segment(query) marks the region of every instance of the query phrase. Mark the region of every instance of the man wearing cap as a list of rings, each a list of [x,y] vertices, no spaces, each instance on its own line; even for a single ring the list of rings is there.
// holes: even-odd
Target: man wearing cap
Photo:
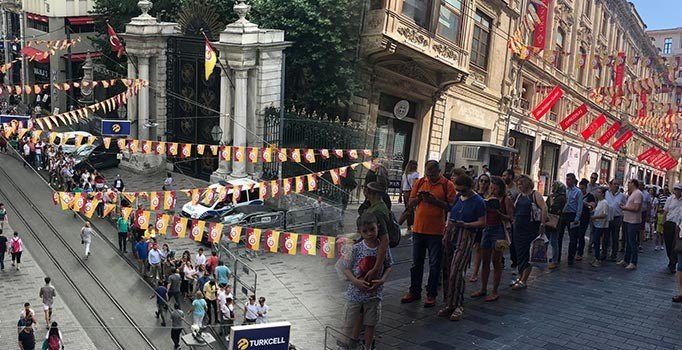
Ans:
[[[680,216],[682,212],[679,208],[682,208],[682,183],[678,183],[673,186],[673,195],[668,198],[663,209],[666,217],[665,219],[663,236],[667,255],[669,260],[668,267],[670,273],[675,273],[675,267],[677,263],[677,255],[674,251],[675,243],[675,239],[676,223],[681,220]]]

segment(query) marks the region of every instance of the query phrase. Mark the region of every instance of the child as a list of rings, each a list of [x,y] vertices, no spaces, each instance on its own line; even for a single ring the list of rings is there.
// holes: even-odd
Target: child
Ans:
[[[664,210],[663,212],[662,207],[658,212],[656,218],[656,237],[655,246],[656,244],[655,250],[664,250],[663,233],[664,229],[664,225],[666,216]]]
[[[378,232],[378,224],[376,216],[371,213],[365,213],[360,217],[359,224],[362,240],[353,245],[349,260],[345,262],[344,276],[350,281],[346,294],[347,301],[345,309],[345,331],[353,341],[358,339],[361,325],[365,327],[364,339],[365,349],[372,349],[375,331],[381,315],[381,301],[383,297],[383,286],[391,271],[393,262],[390,250],[388,251],[378,280],[365,281],[365,276],[375,265],[379,243],[377,236]]]

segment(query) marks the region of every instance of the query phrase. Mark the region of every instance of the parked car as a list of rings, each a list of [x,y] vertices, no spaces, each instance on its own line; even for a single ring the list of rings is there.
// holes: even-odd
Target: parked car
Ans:
[[[209,191],[205,191],[196,205],[190,201],[182,206],[181,215],[187,218],[205,220],[222,216],[235,207],[250,205],[262,206],[264,203],[258,196],[259,187],[258,183],[250,179],[234,179],[236,180],[221,181],[208,187],[209,190],[215,189],[213,198],[208,202],[205,198],[209,195]],[[233,203],[232,195],[235,187],[239,187],[240,191],[239,199],[237,203]],[[224,187],[228,188],[227,196],[221,201],[218,195],[219,191]],[[252,186],[253,190],[249,191],[245,186]]]
[[[66,132],[57,134],[54,140],[54,145],[61,145],[63,152],[69,154],[76,152],[79,148],[77,149],[75,145],[76,136],[83,136],[82,143],[86,144],[89,137],[94,136],[88,132],[80,131],[74,131],[72,132]],[[62,139],[66,138],[66,142],[62,146]]]
[[[263,205],[246,205],[242,206],[234,206],[220,216],[206,220],[206,221],[220,223],[224,224],[223,231],[223,237],[227,237],[230,227],[236,225],[244,227],[248,227],[264,229],[284,229],[285,221],[285,212],[267,207]],[[202,238],[202,243],[208,244],[208,224]]]
[[[105,149],[104,145],[98,142],[96,142],[91,145],[86,144],[77,149],[74,154],[75,162],[74,168],[77,169],[100,170],[119,166],[121,154],[117,144],[111,142],[109,149]]]

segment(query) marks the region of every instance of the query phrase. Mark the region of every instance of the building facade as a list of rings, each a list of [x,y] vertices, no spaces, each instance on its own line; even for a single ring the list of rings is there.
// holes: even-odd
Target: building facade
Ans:
[[[636,156],[651,146],[667,149],[668,145],[632,127],[635,137],[617,152],[610,145],[620,133],[603,146],[596,139],[616,120],[628,128],[637,112],[637,103],[610,107],[594,102],[590,95],[594,88],[613,84],[614,68],[604,63],[597,70],[579,63],[581,55],[617,56],[620,51],[629,56],[656,57],[656,50],[645,32],[645,25],[632,5],[625,0],[548,0],[546,52],[561,52],[554,61],[544,55],[534,56],[524,63],[520,73],[518,60],[513,59],[507,47],[509,37],[517,28],[529,2],[520,0],[386,0],[371,1],[365,17],[361,40],[361,55],[366,63],[364,72],[369,82],[368,89],[354,98],[353,117],[368,124],[368,139],[375,149],[384,150],[396,170],[409,159],[416,159],[420,165],[427,159],[447,159],[457,166],[473,164],[475,172],[480,165],[487,163],[499,173],[509,163],[520,173],[530,174],[544,192],[556,180],[563,180],[566,173],[575,173],[580,179],[596,171],[602,180],[640,178],[649,183],[663,184],[665,173],[637,161]],[[529,114],[555,85],[563,86],[564,96],[540,122]],[[657,61],[650,65],[641,60],[626,60],[625,82],[651,76],[660,68]],[[584,102],[590,111],[565,132],[559,126],[559,122]],[[585,141],[580,132],[602,113],[608,121]],[[449,155],[451,142],[475,145]],[[510,157],[506,147],[513,149]]]
[[[660,50],[660,54],[667,59],[670,64],[674,65],[678,62],[682,62],[682,26],[677,28],[650,30],[647,33],[656,47]],[[678,69],[676,77],[674,91],[671,91],[671,97],[675,104],[682,105],[682,69]],[[671,141],[670,148],[677,149],[677,155],[682,147],[682,139],[675,137]],[[679,167],[669,174],[672,181],[681,181],[682,178]],[[682,118],[678,117],[675,122],[676,131],[682,131]]]

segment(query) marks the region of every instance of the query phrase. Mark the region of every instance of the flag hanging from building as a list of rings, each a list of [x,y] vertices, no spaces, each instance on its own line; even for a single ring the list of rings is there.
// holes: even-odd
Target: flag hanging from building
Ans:
[[[117,54],[118,59],[119,58],[123,55],[125,50],[123,45],[113,27],[107,23],[107,27],[109,38],[109,42],[113,52],[114,50]]]
[[[204,33],[205,43],[205,80],[208,80],[214,69],[217,61],[216,53]]]

